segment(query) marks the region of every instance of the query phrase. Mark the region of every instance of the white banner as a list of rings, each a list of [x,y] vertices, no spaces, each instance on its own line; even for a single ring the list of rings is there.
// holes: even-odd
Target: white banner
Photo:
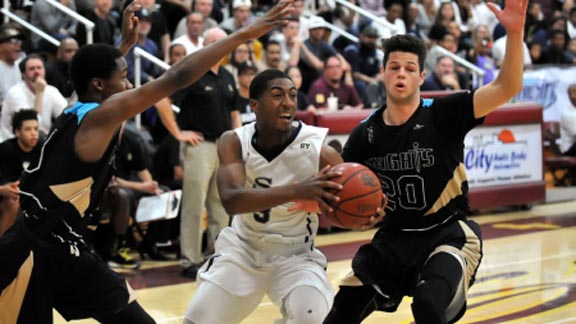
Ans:
[[[566,68],[556,68],[552,67],[529,71],[524,71],[523,90],[511,102],[535,102],[543,105],[543,117],[544,121],[559,121],[561,114],[564,109],[573,109],[572,105],[568,97],[567,90],[569,85],[576,82],[576,67]]]
[[[482,127],[475,128],[465,137],[464,163],[466,168],[468,181],[470,188],[521,183],[543,180],[542,159],[541,124],[530,124],[528,125],[513,125]]]

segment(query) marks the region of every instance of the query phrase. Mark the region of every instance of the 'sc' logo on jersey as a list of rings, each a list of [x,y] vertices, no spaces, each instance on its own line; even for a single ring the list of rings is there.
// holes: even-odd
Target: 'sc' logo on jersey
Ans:
[[[304,142],[300,144],[300,148],[303,149],[309,149],[311,144],[307,142]]]

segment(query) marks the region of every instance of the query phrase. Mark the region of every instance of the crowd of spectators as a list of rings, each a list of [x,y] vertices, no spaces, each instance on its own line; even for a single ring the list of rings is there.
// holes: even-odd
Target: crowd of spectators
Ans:
[[[380,107],[386,96],[379,72],[383,55],[381,40],[395,34],[410,33],[425,40],[430,52],[424,66],[428,73],[421,90],[450,90],[473,89],[494,79],[505,52],[505,32],[484,1],[503,6],[498,0],[379,0],[349,0],[354,4],[381,18],[380,22],[361,16],[349,8],[324,0],[305,1],[295,0],[295,14],[284,26],[259,39],[239,46],[193,86],[162,101],[142,115],[143,131],[130,127],[125,135],[123,163],[112,183],[103,208],[102,219],[112,225],[103,252],[117,266],[137,267],[137,263],[124,250],[130,243],[129,233],[137,232],[141,238],[132,240],[144,257],[160,260],[168,258],[156,248],[178,241],[178,224],[133,225],[134,210],[139,196],[184,188],[182,231],[189,232],[180,256],[188,270],[184,275],[195,278],[195,269],[212,250],[211,241],[228,220],[218,201],[214,178],[218,161],[214,144],[223,131],[255,120],[248,99],[249,83],[260,70],[273,69],[285,71],[294,81],[298,89],[298,109],[310,111],[365,109]],[[78,48],[87,42],[86,27],[44,0],[25,1],[11,0],[11,11],[60,42],[59,47],[12,22],[0,26],[0,144],[0,196],[4,197],[0,207],[14,201],[18,183],[14,163],[26,166],[49,130],[53,119],[76,100],[69,74],[70,63]],[[168,64],[174,64],[184,56],[257,19],[272,5],[269,0],[140,0],[138,47]],[[576,7],[573,0],[532,1],[529,7],[525,33],[525,66],[576,63]],[[115,45],[119,39],[121,13],[128,3],[121,0],[57,0],[62,4],[94,22],[93,41]],[[143,84],[162,75],[163,70],[148,60],[142,60],[139,83]],[[202,252],[201,219],[204,208],[208,211],[209,238]],[[135,84],[135,59],[133,50],[126,56],[129,80]],[[466,60],[486,72],[481,81],[459,62]],[[359,38],[357,43],[333,30],[332,25]],[[9,221],[0,218],[0,233]],[[179,106],[180,113],[173,113],[172,104]]]

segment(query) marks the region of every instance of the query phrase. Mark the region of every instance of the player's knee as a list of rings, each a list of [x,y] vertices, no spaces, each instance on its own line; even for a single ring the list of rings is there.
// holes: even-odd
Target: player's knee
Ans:
[[[432,277],[421,281],[418,285],[413,297],[412,309],[415,321],[417,324],[428,323],[436,323],[438,324],[447,323],[445,311],[451,298],[451,289],[448,282],[438,277]]]
[[[289,324],[320,324],[328,314],[330,307],[329,303],[321,292],[313,287],[306,286],[297,288],[289,294],[284,305]]]

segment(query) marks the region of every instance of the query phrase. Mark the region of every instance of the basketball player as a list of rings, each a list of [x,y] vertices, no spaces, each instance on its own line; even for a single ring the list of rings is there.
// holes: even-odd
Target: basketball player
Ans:
[[[198,274],[200,282],[198,289],[188,308],[184,322],[198,324],[217,323],[221,324],[238,323],[252,312],[266,294],[280,308],[283,318],[279,323],[321,323],[329,311],[333,296],[333,291],[325,273],[326,257],[313,246],[318,226],[318,215],[294,207],[294,200],[313,200],[328,209],[324,199],[337,202],[337,197],[329,193],[328,189],[341,189],[340,185],[329,180],[339,174],[328,170],[328,166],[343,162],[339,154],[324,142],[328,130],[306,125],[293,119],[297,108],[297,90],[292,80],[280,70],[270,69],[262,72],[253,79],[249,91],[249,103],[257,121],[223,134],[218,144],[220,163],[218,174],[218,186],[222,202],[229,214],[233,215],[232,224],[221,232],[216,242],[216,254],[200,268]]]
[[[52,323],[52,307],[68,320],[91,317],[106,323],[153,323],[154,321],[135,301],[132,290],[123,278],[108,268],[104,262],[89,249],[83,238],[85,224],[93,212],[104,189],[109,182],[121,124],[173,92],[194,82],[221,58],[240,44],[263,35],[272,28],[283,24],[283,19],[293,11],[290,0],[283,0],[258,21],[239,30],[225,39],[184,58],[161,77],[137,89],[130,90],[131,84],[126,80],[127,64],[120,51],[105,44],[88,45],[78,51],[71,64],[71,74],[79,99],[78,103],[65,111],[57,120],[45,143],[38,163],[28,168],[20,182],[20,200],[23,217],[0,238],[0,323]],[[139,8],[139,4],[131,4],[124,14],[123,43],[124,54],[133,46],[137,37],[138,20],[133,13]]]
[[[510,99],[522,89],[523,56],[522,45],[525,16],[528,0],[507,1],[503,12],[490,3],[489,7],[506,29],[508,37],[506,54],[500,73],[494,81],[473,92],[461,92],[437,99],[421,99],[419,89],[425,78],[423,67],[426,47],[420,39],[407,35],[395,36],[387,40],[382,74],[387,92],[386,104],[354,129],[345,146],[343,157],[345,161],[363,163],[378,175],[388,200],[384,222],[370,243],[360,247],[352,262],[353,273],[344,279],[336,296],[333,307],[325,323],[357,324],[376,310],[394,312],[404,296],[413,296],[411,308],[416,323],[431,323],[438,324],[455,322],[465,313],[467,288],[472,284],[482,257],[482,243],[479,225],[467,218],[468,204],[468,187],[463,160],[464,138],[471,129],[482,123],[485,116]]]

